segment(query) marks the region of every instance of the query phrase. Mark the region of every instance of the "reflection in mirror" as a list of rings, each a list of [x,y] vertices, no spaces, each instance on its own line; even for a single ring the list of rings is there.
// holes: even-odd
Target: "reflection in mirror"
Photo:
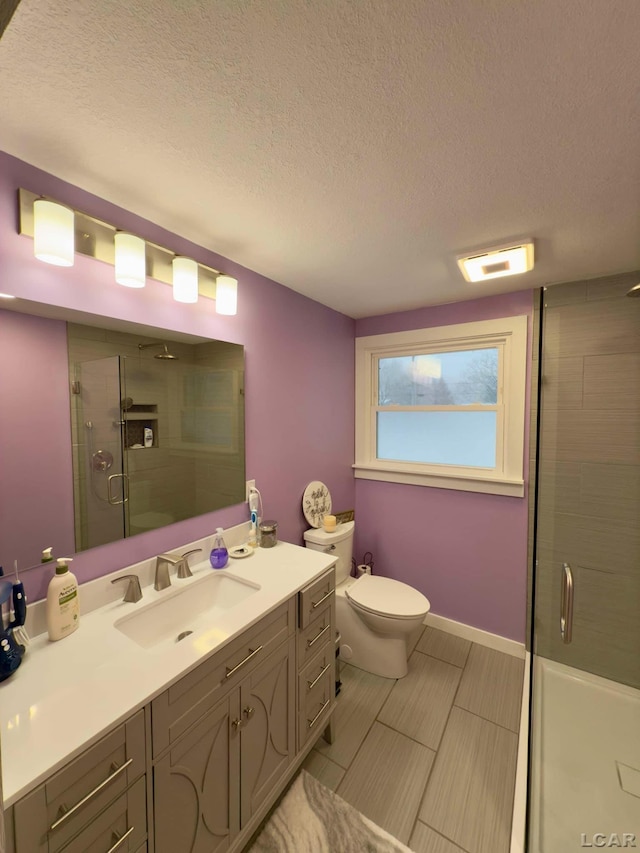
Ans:
[[[0,453],[3,459],[5,493],[0,503],[0,564],[11,565],[17,557],[22,568],[38,562],[43,547],[53,546],[55,557],[78,552],[242,502],[245,490],[244,422],[244,355],[243,346],[143,328],[125,332],[10,311],[0,311],[0,387],[6,407],[0,419]]]
[[[75,545],[77,552],[238,503],[244,499],[243,346],[215,341],[193,344],[167,339],[151,338],[69,323],[68,334],[74,479]]]

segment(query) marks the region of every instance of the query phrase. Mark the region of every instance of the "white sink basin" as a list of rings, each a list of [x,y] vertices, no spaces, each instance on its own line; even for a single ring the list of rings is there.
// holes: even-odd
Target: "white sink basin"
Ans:
[[[179,589],[176,580],[172,589],[162,593],[161,599],[116,621],[113,626],[143,648],[152,648],[163,642],[179,642],[180,635],[194,633],[207,628],[215,627],[216,618],[238,605],[260,589],[260,585],[217,571]]]

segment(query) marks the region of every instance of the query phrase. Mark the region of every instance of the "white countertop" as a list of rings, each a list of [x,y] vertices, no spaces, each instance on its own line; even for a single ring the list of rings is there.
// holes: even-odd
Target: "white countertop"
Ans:
[[[211,626],[185,638],[180,643],[144,649],[113,626],[115,621],[185,587],[212,572],[208,559],[210,544],[207,540],[171,549],[177,553],[202,545],[204,558],[192,564],[193,579],[179,580],[171,570],[172,587],[157,593],[151,583],[154,561],[146,561],[80,586],[81,621],[79,629],[59,642],[50,642],[45,632],[33,639],[20,667],[9,679],[0,684],[0,716],[4,807],[8,807],[59,768],[210,655],[336,563],[333,556],[286,543],[267,549],[258,548],[250,557],[230,561],[225,569],[216,571],[236,576],[258,585],[261,589],[217,618]],[[133,572],[140,575],[144,598],[136,604],[121,601],[127,584],[110,585],[111,578]]]

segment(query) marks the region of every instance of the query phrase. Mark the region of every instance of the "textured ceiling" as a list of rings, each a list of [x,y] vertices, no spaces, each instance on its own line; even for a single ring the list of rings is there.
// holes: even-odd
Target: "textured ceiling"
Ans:
[[[358,317],[640,268],[640,3],[623,0],[268,0],[22,0],[0,43],[0,148],[235,260],[348,315]],[[535,237],[537,256],[534,272],[481,285],[467,284],[455,267],[456,254],[523,236]]]

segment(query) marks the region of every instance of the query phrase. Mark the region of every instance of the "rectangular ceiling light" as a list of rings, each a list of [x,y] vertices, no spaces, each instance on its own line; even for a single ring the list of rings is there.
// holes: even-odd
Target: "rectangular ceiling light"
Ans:
[[[533,241],[527,241],[517,245],[508,245],[470,256],[458,257],[457,262],[466,281],[475,282],[522,273],[531,270],[534,264],[534,248]]]

